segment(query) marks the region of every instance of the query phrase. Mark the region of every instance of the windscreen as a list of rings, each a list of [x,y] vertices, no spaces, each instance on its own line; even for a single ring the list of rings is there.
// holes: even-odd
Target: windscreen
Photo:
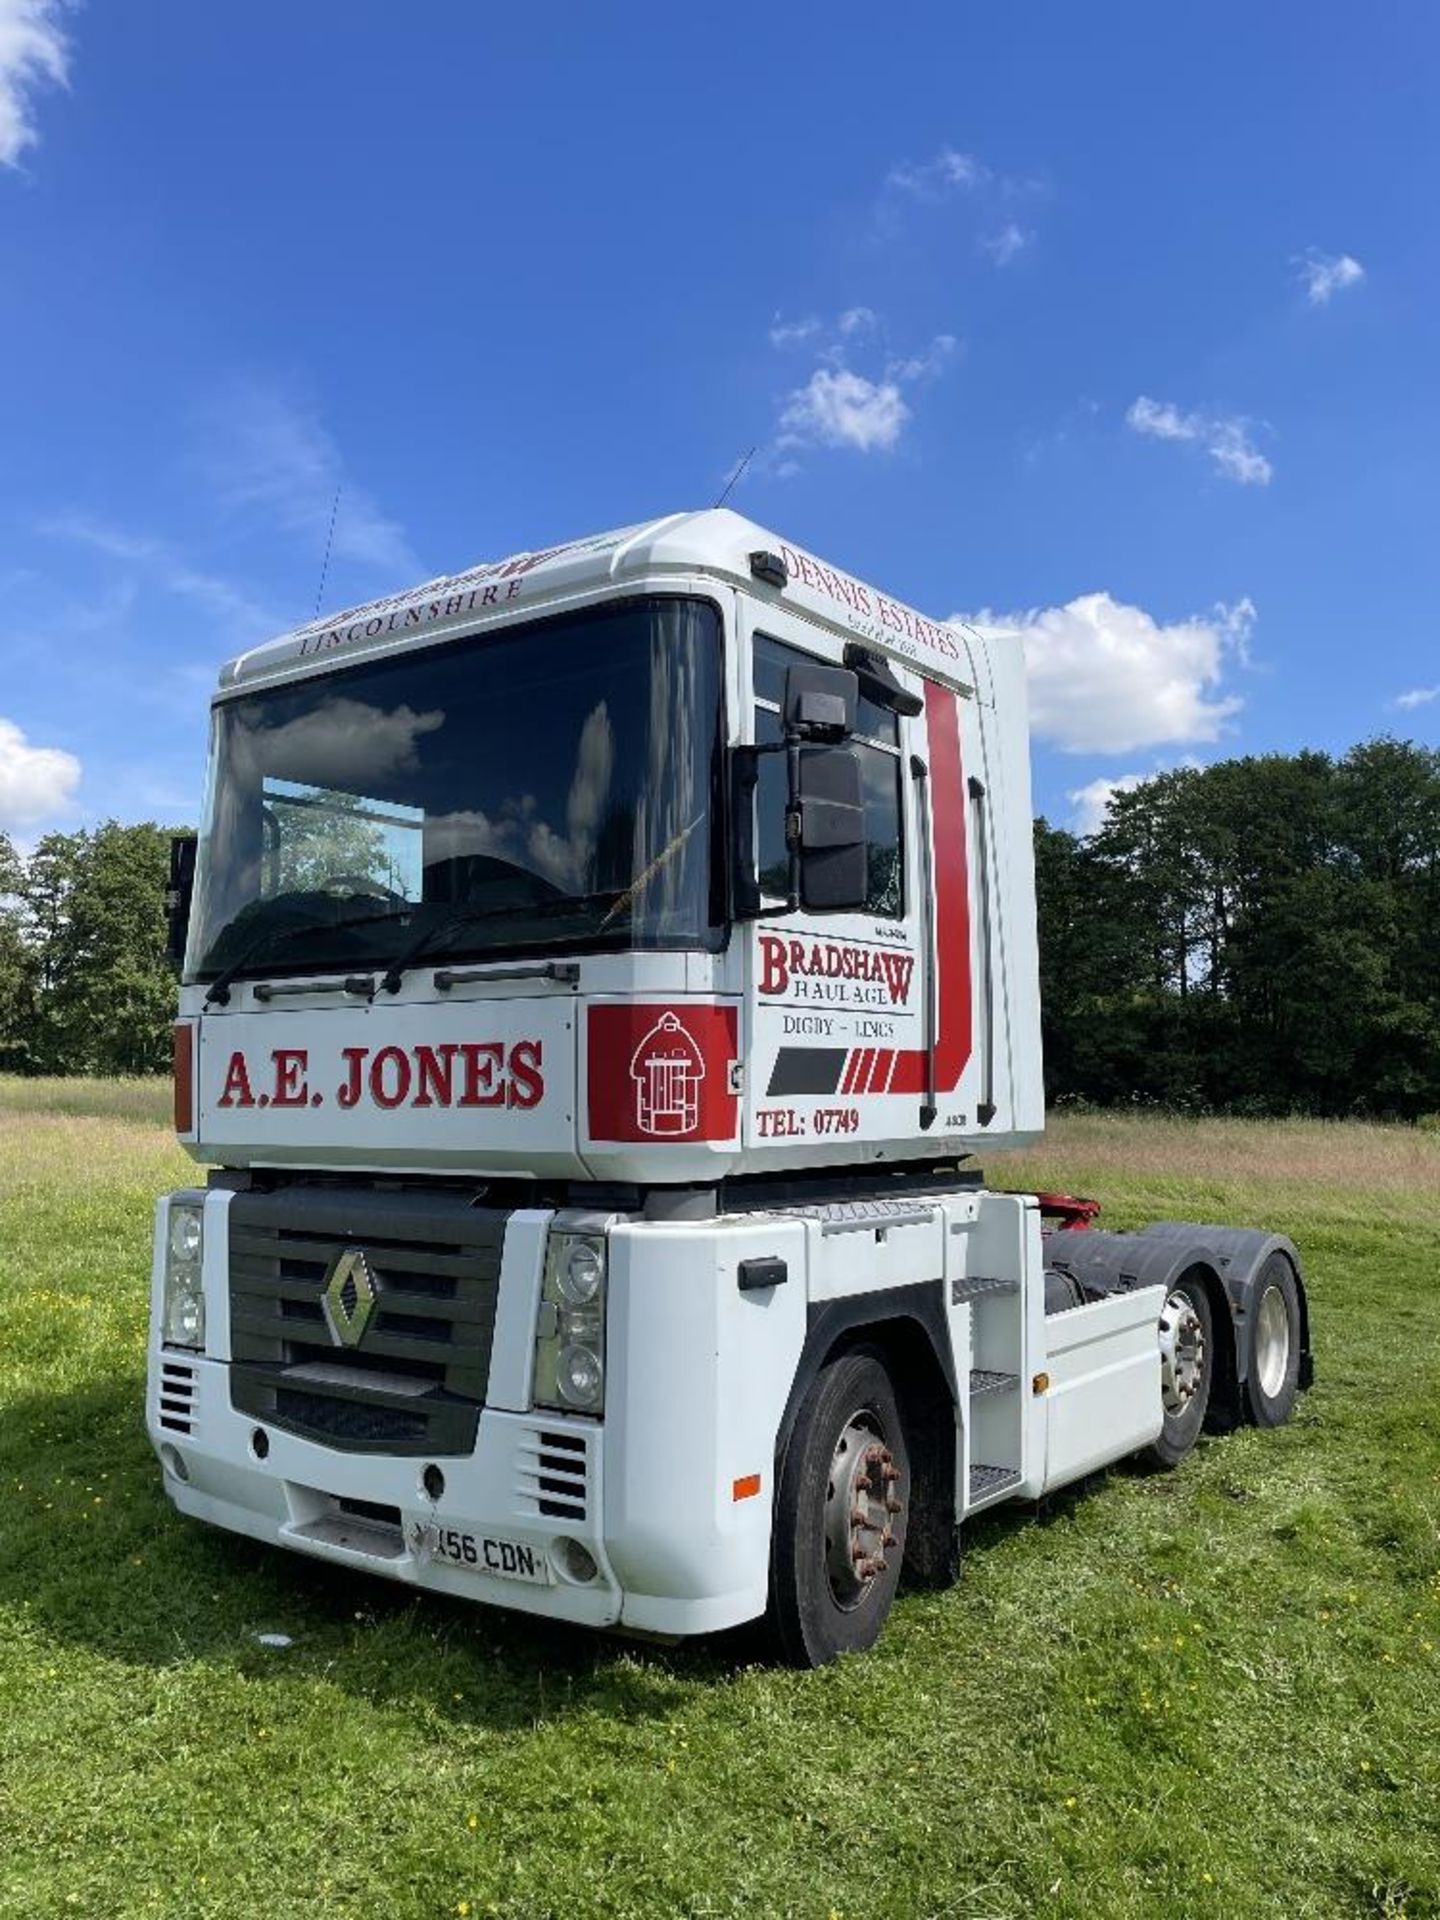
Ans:
[[[568,949],[715,947],[723,937],[723,911],[714,895],[722,737],[719,615],[708,601],[653,597],[364,664],[225,701],[216,710],[210,794],[201,841],[187,978],[373,967],[419,951],[427,961]]]

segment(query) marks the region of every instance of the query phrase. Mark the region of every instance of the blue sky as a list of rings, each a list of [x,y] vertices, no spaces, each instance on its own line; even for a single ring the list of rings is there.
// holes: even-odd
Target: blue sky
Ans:
[[[1035,716],[1037,805],[1061,822],[1091,824],[1111,782],[1236,752],[1345,747],[1382,730],[1440,743],[1437,369],[1440,17],[1430,5],[982,6],[487,9],[449,0],[404,9],[378,0],[247,0],[246,7],[0,0],[0,824],[21,839],[110,817],[192,821],[198,813],[208,689],[224,656],[313,612],[332,500],[343,489],[325,600],[335,607],[485,558],[714,499],[739,454],[758,449],[733,504],[938,617],[964,612],[1027,646]]]

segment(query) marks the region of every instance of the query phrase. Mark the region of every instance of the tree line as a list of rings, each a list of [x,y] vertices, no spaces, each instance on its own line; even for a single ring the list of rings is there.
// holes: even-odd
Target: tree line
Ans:
[[[1318,752],[1250,757],[1161,774],[1113,798],[1101,829],[1086,838],[1037,820],[1035,840],[1046,1083],[1050,1099],[1237,1112],[1411,1117],[1440,1111],[1440,751],[1382,737],[1337,758]],[[146,1073],[167,1068],[176,981],[164,955],[169,829],[109,822],[89,831],[46,835],[26,858],[0,833],[0,1070],[25,1073]]]
[[[170,831],[154,824],[122,825],[112,821],[92,830],[47,834],[26,858],[0,833],[0,1070],[28,1074],[144,1074],[168,1070],[177,980],[165,956],[166,926],[164,895],[169,873]]]
[[[1086,839],[1038,821],[1035,834],[1047,1090],[1051,1099],[1078,1098],[1102,1104],[1143,1100],[1174,1108],[1411,1118],[1440,1110],[1440,751],[1382,737],[1336,758],[1317,752],[1242,758],[1163,774],[1113,798],[1101,829]]]

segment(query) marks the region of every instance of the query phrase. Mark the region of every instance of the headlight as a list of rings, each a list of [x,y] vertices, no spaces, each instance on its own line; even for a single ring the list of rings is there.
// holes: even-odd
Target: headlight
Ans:
[[[181,1263],[198,1261],[201,1252],[202,1230],[201,1212],[198,1208],[186,1205],[174,1205],[171,1210],[169,1240],[170,1251],[174,1260]]]
[[[166,1244],[162,1336],[164,1343],[202,1350],[205,1338],[205,1311],[201,1272],[203,1245],[203,1216],[200,1204],[176,1201],[170,1205]]]
[[[604,1412],[606,1242],[602,1236],[561,1231],[549,1235],[536,1335],[533,1401],[538,1406],[595,1414]]]

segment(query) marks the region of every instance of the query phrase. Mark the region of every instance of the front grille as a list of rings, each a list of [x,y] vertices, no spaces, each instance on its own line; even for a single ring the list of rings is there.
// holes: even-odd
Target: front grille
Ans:
[[[275,1388],[270,1418],[276,1425],[343,1443],[354,1443],[365,1446],[394,1448],[400,1442],[423,1440],[429,1428],[424,1415],[368,1404],[347,1401],[280,1385]]]
[[[464,1454],[473,1450],[488,1379],[506,1211],[472,1206],[463,1197],[431,1192],[391,1192],[295,1186],[274,1194],[236,1194],[230,1208],[231,1405],[253,1417],[342,1450],[422,1454]],[[354,1346],[336,1343],[323,1299],[335,1263],[351,1248],[363,1252],[374,1295]],[[347,1324],[362,1306],[359,1290],[348,1276],[337,1303]]]
[[[166,1358],[162,1361],[158,1395],[158,1422],[163,1429],[185,1435],[193,1432],[196,1392],[196,1375],[193,1366]]]
[[[517,1455],[517,1492],[523,1509],[544,1517],[583,1522],[588,1512],[589,1442],[587,1434],[540,1429],[525,1432],[519,1440]]]

